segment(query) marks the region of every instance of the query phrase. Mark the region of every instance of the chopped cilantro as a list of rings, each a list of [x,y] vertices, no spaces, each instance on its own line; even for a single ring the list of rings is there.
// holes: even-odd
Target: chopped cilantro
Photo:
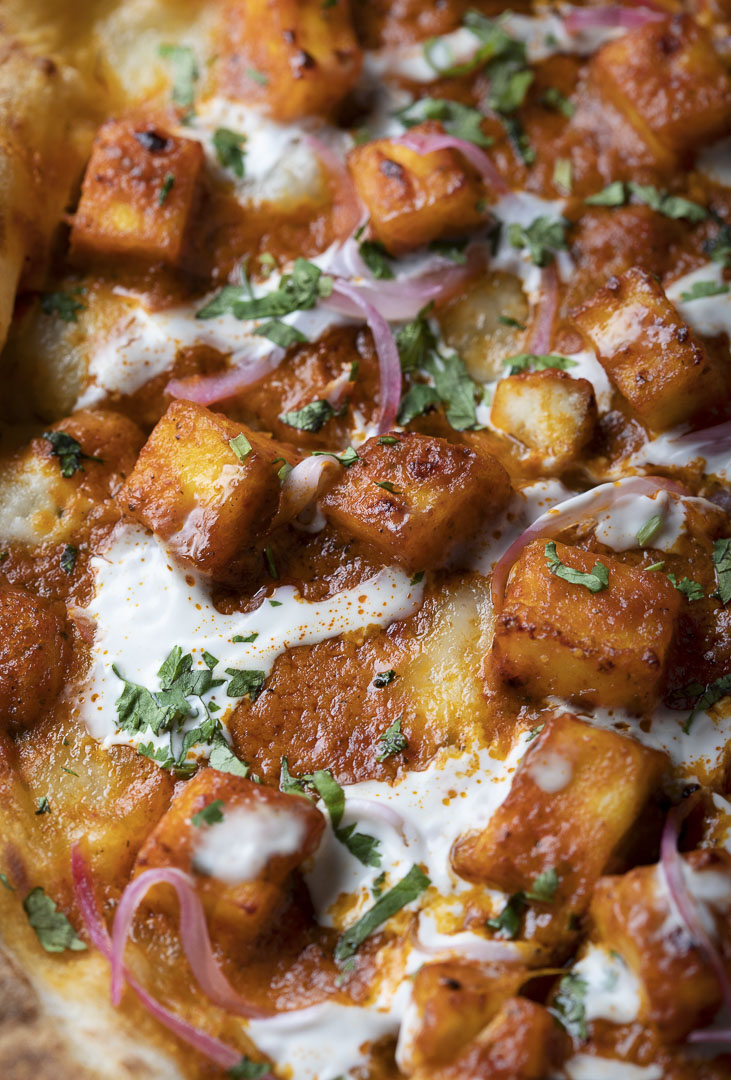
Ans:
[[[66,772],[68,774],[78,778],[79,774],[73,770],[64,766],[61,766],[62,771]]]
[[[691,688],[684,688],[684,692],[690,689],[699,695],[683,727],[684,733],[688,734],[697,713],[709,709],[719,701],[731,693],[731,672],[720,677],[713,682],[704,687],[699,683],[691,684]]]
[[[246,136],[224,127],[219,127],[214,131],[212,142],[218,161],[223,168],[227,168],[239,178],[243,178],[245,172],[243,147],[246,141]]]
[[[258,326],[254,332],[257,336],[266,337],[280,347],[285,349],[297,344],[308,341],[307,337],[295,327],[280,320],[271,320]]]
[[[402,326],[397,332],[395,336],[402,371],[408,372],[424,368],[437,344],[435,336],[429,324],[427,316],[429,309],[424,309],[418,313],[416,318]]]
[[[688,302],[704,298],[727,294],[729,291],[729,285],[724,283],[717,283],[710,280],[695,281],[689,290],[681,293],[680,297],[681,301]]]
[[[421,583],[424,577],[424,571],[417,571],[413,576],[410,581],[410,585],[413,586],[417,585]]]
[[[372,681],[372,685],[378,688],[383,688],[390,684],[396,677],[396,671],[390,668],[389,670],[377,673]]]
[[[209,766],[219,771],[236,775],[246,778],[249,774],[249,767],[236,756],[222,737],[214,745],[209,758]]]
[[[41,298],[41,308],[44,314],[49,315],[55,314],[65,322],[78,322],[78,313],[86,309],[86,305],[75,299],[85,291],[79,287],[70,292],[57,291],[43,294]]]
[[[314,307],[320,298],[330,295],[333,284],[332,277],[324,276],[318,267],[303,258],[298,258],[295,262],[291,273],[282,276],[278,289],[260,297],[247,297],[245,287],[229,285],[223,287],[217,295],[195,314],[197,318],[206,319],[230,313],[238,319],[280,318],[297,310],[308,310]]]
[[[542,214],[527,227],[512,222],[508,227],[508,236],[512,246],[518,248],[527,248],[531,258],[535,265],[541,267],[548,266],[554,259],[556,250],[565,250],[567,246],[565,232],[570,223],[564,218],[552,219]]]
[[[80,940],[65,914],[57,910],[56,904],[39,885],[30,891],[23,901],[23,907],[31,927],[35,932],[40,944],[47,952],[58,953],[68,950],[75,951],[82,951],[86,949],[85,943]]]
[[[335,837],[341,843],[364,865],[379,868],[381,864],[380,843],[374,836],[357,832],[355,823],[343,827],[341,823],[345,810],[345,793],[329,770],[318,770],[311,774],[306,774],[299,778],[292,776],[289,770],[287,758],[282,757],[280,787],[283,792],[310,796],[310,792],[316,793],[322,799],[328,812]]]
[[[271,1069],[268,1064],[254,1061],[244,1054],[239,1063],[227,1070],[227,1076],[234,1080],[259,1080],[271,1074]]]
[[[241,463],[251,454],[253,449],[251,444],[244,434],[241,433],[229,441],[229,445],[232,450]]]
[[[326,422],[336,415],[332,406],[327,400],[318,399],[298,409],[286,412],[279,416],[280,421],[298,430],[316,433],[320,431]]]
[[[443,240],[434,240],[429,245],[429,250],[446,258],[459,265],[464,265],[467,261],[467,256],[464,252],[468,242],[468,237],[463,239]]]
[[[531,729],[527,737],[527,741],[531,741],[539,735],[543,731],[545,727],[545,722]]]
[[[731,598],[731,538],[722,538],[714,541],[713,550],[713,560],[718,586],[716,594],[722,605],[726,605]]]
[[[175,184],[175,175],[169,172],[165,176],[165,177],[158,193],[158,205],[162,206],[166,201]]]
[[[609,579],[608,570],[604,564],[599,561],[595,563],[591,573],[586,573],[567,566],[558,558],[555,541],[545,543],[544,552],[549,570],[555,575],[570,583],[582,585],[594,593],[604,590],[608,587]]]
[[[615,181],[606,186],[602,191],[584,200],[588,205],[614,207],[626,205],[631,195],[639,202],[672,219],[685,219],[695,223],[705,220],[709,215],[706,208],[683,197],[677,196],[661,191],[652,185],[643,185],[632,182],[624,183],[620,181]]]
[[[341,456],[333,452],[321,451],[313,451],[311,456],[328,456],[332,457],[344,467],[349,468],[361,459],[356,450],[352,446],[348,446]]]
[[[381,762],[392,756],[400,755],[408,746],[408,741],[402,732],[402,716],[399,716],[379,737],[378,741],[381,745],[380,752],[377,757],[376,761]]]
[[[638,546],[642,548],[648,545],[662,528],[664,520],[662,514],[655,514],[638,530],[637,539]]]
[[[370,271],[374,278],[381,280],[393,279],[394,274],[390,264],[388,252],[382,243],[376,240],[364,240],[359,245],[359,253],[363,261]]]
[[[263,86],[267,86],[269,82],[269,78],[265,73],[253,68],[247,68],[246,73],[252,80]]]
[[[498,315],[498,322],[507,327],[516,329],[520,331],[525,331],[526,325],[509,316],[507,316],[500,314],[502,315]]]
[[[226,669],[226,674],[232,676],[227,687],[227,695],[232,698],[241,698],[247,695],[252,703],[260,696],[266,679],[266,672],[259,670],[239,669],[232,668]]]
[[[567,357],[551,354],[539,354],[521,353],[506,358],[502,364],[511,368],[510,374],[528,370],[542,371],[548,369],[555,369],[566,370],[577,365],[576,362]]]
[[[9,891],[15,891],[15,889],[10,883],[5,873],[0,873],[0,883]]]
[[[486,925],[491,929],[512,940],[518,936],[522,915],[526,905],[525,897],[521,891],[510,896],[499,915],[486,920]]]
[[[224,815],[222,809],[224,805],[223,800],[217,799],[211,802],[191,817],[191,822],[195,827],[211,826],[224,820]]]
[[[585,1003],[588,987],[587,983],[584,979],[570,972],[562,979],[550,1010],[570,1035],[583,1040],[587,1038]]]
[[[720,228],[717,234],[704,243],[704,249],[710,256],[712,261],[720,263],[726,268],[731,268],[731,226],[727,224],[723,224]]]
[[[50,812],[51,808],[47,796],[41,796],[37,802],[37,808],[35,811],[36,816],[42,815]]]
[[[571,118],[575,112],[575,106],[557,87],[548,87],[541,97],[541,103],[548,108],[560,113],[567,118]]]
[[[624,182],[616,181],[609,184],[599,192],[584,199],[585,203],[590,206],[615,207],[624,205],[626,201],[626,194]]]
[[[399,424],[406,425],[417,416],[421,415],[431,407],[440,404],[440,398],[435,388],[425,383],[414,383],[403,396],[399,407],[398,418]]]
[[[182,106],[192,106],[195,98],[195,86],[199,73],[195,56],[191,47],[172,44],[161,44],[158,50],[159,56],[169,62],[172,73],[172,98],[175,103]]]
[[[679,580],[674,573],[670,572],[667,576],[672,585],[685,596],[689,602],[697,601],[705,597],[705,593],[703,587],[697,582],[685,577]]]
[[[570,194],[572,190],[572,163],[570,159],[566,158],[558,158],[554,164],[553,180],[554,184],[566,195]]]
[[[85,453],[82,449],[81,445],[74,437],[63,431],[49,431],[43,433],[43,437],[51,444],[52,454],[59,459],[62,476],[69,479],[78,469],[83,471],[82,460],[88,460],[103,464],[103,459]]]
[[[482,130],[483,114],[477,109],[452,100],[426,97],[420,99],[394,114],[406,128],[410,128],[426,120],[438,120],[449,134],[484,148],[491,146],[493,141]]]
[[[390,446],[399,445],[400,441],[397,437],[388,435],[383,435],[378,438],[378,444]]]
[[[665,565],[665,561],[659,561],[644,568],[646,572],[651,572],[663,569]]]
[[[363,942],[382,924],[388,920],[405,906],[417,899],[430,886],[430,880],[417,865],[413,865],[405,876],[394,886],[377,900],[375,904],[354,924],[342,934],[337,943],[334,953],[336,961],[343,962],[352,957]]]
[[[537,876],[530,889],[525,894],[526,900],[548,903],[553,902],[559,882],[559,877],[554,867],[550,868]]]
[[[392,494],[397,495],[401,495],[404,493],[397,490],[395,486],[392,482],[388,481],[374,481],[375,485],[383,489]]]
[[[270,576],[275,580],[278,580],[279,576],[273,552],[271,545],[266,545],[264,552],[265,559]],[[271,601],[269,602],[273,605],[277,602]]]
[[[246,636],[240,635],[233,635],[232,641],[236,643],[251,643],[256,640],[258,636],[258,632],[252,632]]]
[[[76,562],[78,554],[78,548],[72,545],[65,545],[64,550],[61,555],[60,564],[62,570],[69,575],[73,572]]]
[[[386,879],[386,872],[382,871],[373,881],[371,887],[372,894],[376,899],[382,894]]]

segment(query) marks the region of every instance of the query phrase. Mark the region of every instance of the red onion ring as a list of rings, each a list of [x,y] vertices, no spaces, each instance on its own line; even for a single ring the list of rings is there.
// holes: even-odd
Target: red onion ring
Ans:
[[[687,887],[683,873],[681,857],[678,851],[678,840],[681,823],[692,808],[693,802],[690,798],[672,808],[668,814],[662,836],[660,865],[662,869],[670,896],[692,942],[706,957],[718,980],[726,1009],[731,1009],[731,983],[720,955],[699,919],[695,902]],[[696,1035],[705,1037],[704,1033],[697,1031]]]
[[[174,867],[160,867],[144,871],[127,886],[122,895],[115,914],[112,934],[111,977],[111,1001],[116,1007],[121,1001],[125,974],[123,957],[125,946],[137,908],[151,887],[162,883],[170,885],[176,890],[180,906],[180,937],[193,974],[207,997],[216,1004],[230,1012],[249,1018],[260,1018],[271,1016],[272,1012],[253,1005],[234,990],[220,969],[213,953],[204,911],[193,880],[188,874]]]
[[[426,154],[445,149],[454,149],[460,152],[480,175],[484,182],[494,189],[500,195],[507,194],[510,189],[492,161],[482,149],[468,141],[446,133],[436,133],[432,134],[410,132],[391,140],[419,154]]]
[[[362,312],[371,331],[378,356],[380,381],[379,408],[377,423],[379,434],[390,431],[395,424],[401,397],[401,369],[398,351],[393,334],[387,321],[374,305],[368,300],[351,284],[339,279],[334,282],[332,297],[336,300],[343,299],[352,303]]]
[[[662,490],[679,495],[687,495],[688,491],[683,485],[661,477],[634,476],[614,482],[603,484],[571,498],[546,512],[538,518],[509,546],[493,570],[491,588],[493,606],[498,609],[502,603],[510,570],[524,548],[536,538],[544,536],[552,538],[570,526],[586,520],[610,508],[620,495],[634,494],[651,496]]]
[[[335,233],[340,238],[345,239],[357,228],[364,216],[364,211],[347,168],[330,146],[314,135],[305,135],[302,141],[311,149],[328,175],[333,193],[332,219]]]
[[[420,843],[421,838],[417,831],[411,828],[403,816],[381,801],[376,799],[346,796],[345,809],[360,818],[369,818],[387,825],[400,835],[407,843],[414,844]]]
[[[231,1068],[240,1063],[241,1053],[193,1026],[165,1008],[151,996],[125,968],[124,975],[131,988],[152,1016],[180,1039],[223,1068]],[[112,956],[112,941],[97,904],[90,869],[78,846],[74,845],[71,853],[73,885],[77,902],[93,945],[110,961]]]
[[[541,292],[539,300],[536,306],[535,317],[529,340],[528,351],[537,355],[545,355],[549,353],[553,337],[553,328],[559,302],[559,280],[555,261],[548,266],[543,268],[541,272]]]
[[[649,22],[660,21],[669,17],[670,13],[666,11],[652,10],[648,7],[629,8],[618,5],[608,5],[599,7],[578,8],[566,15],[563,21],[566,31],[571,34],[576,34],[587,29],[618,27],[629,30],[644,26]]]
[[[686,457],[691,454],[695,457],[702,457],[706,449],[716,453],[731,452],[731,420],[708,428],[691,432],[669,441],[673,447],[677,447],[679,456]]]
[[[207,406],[234,396],[243,390],[258,382],[276,368],[284,354],[284,350],[275,347],[271,352],[263,356],[244,360],[240,363],[224,371],[209,375],[195,375],[182,379],[172,379],[164,389],[173,398],[186,400]]]
[[[327,471],[336,467],[338,463],[331,455],[309,457],[298,463],[286,477],[282,486],[280,505],[272,527],[295,518],[317,497],[324,476]]]

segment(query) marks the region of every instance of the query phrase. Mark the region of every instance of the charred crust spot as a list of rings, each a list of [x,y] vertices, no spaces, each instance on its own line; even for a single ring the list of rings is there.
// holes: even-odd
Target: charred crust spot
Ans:
[[[399,180],[403,179],[404,173],[403,167],[398,163],[388,158],[384,158],[380,163],[380,170],[387,178]]]
[[[134,136],[137,141],[143,148],[151,153],[157,153],[165,151],[169,148],[170,142],[167,138],[152,129],[138,132],[134,132]]]

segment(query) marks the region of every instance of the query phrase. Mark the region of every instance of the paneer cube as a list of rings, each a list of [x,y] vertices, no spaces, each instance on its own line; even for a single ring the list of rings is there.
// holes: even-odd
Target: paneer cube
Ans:
[[[362,54],[352,26],[348,0],[325,4],[320,0],[232,0],[225,9],[222,24],[223,32],[219,47],[219,79],[225,92],[232,97],[263,104],[277,120],[287,122],[309,115],[331,115],[342,99],[357,82],[362,67]]]
[[[656,280],[642,268],[634,267],[618,277],[611,277],[607,284],[573,313],[574,321],[593,344],[600,362],[615,385],[643,422],[657,432],[681,423],[722,402],[729,395],[729,378],[718,360],[711,357],[679,315]]]
[[[393,254],[398,255],[447,235],[468,233],[485,221],[481,203],[485,196],[485,189],[477,174],[457,151],[449,148],[422,154],[393,140],[378,139],[354,148],[348,155],[348,167],[359,195],[369,212],[371,233]],[[441,125],[428,121],[412,129],[413,133],[433,134],[441,132]]]
[[[205,767],[189,781],[143,845],[135,863],[136,875],[149,868],[173,866],[192,874],[208,917],[211,933],[244,944],[253,942],[261,931],[280,912],[287,899],[287,881],[293,870],[316,850],[326,824],[321,812],[305,797],[286,794],[235,775]],[[157,886],[146,895],[146,906],[173,915],[177,910],[175,894],[169,886]]]
[[[627,708],[638,713],[648,712],[659,699],[682,596],[663,575],[647,573],[604,555],[599,560],[608,572],[608,586],[593,593],[586,585],[566,580],[551,571],[552,559],[546,552],[547,539],[539,539],[527,546],[511,570],[504,603],[497,620],[491,657],[493,669],[505,683],[520,688],[533,698],[555,695],[591,706]],[[556,556],[565,567],[590,575],[597,560],[596,554],[556,542]]]
[[[515,997],[510,1000],[493,1020],[453,1062],[442,1067],[417,1073],[414,1080],[501,1080],[541,1080],[554,1073],[569,1051],[568,1041],[565,1034],[545,1007],[523,997]]]
[[[451,855],[455,871],[469,880],[483,882],[509,893],[530,893],[541,873],[555,875],[556,887],[551,902],[531,902],[531,908],[541,912],[533,936],[545,936],[550,921],[550,936],[565,934],[571,927],[571,917],[580,915],[587,909],[595,882],[604,871],[642,811],[670,762],[664,753],[643,746],[629,737],[593,726],[567,713],[549,718],[539,736],[533,739],[515,774],[508,795],[482,831],[460,836]]]
[[[590,908],[593,938],[618,953],[638,977],[643,992],[639,1019],[655,1025],[661,1038],[668,1043],[683,1040],[690,1030],[704,1027],[711,1022],[721,1004],[722,996],[718,980],[703,951],[693,943],[672,904],[661,865],[638,867],[623,875],[601,878],[597,884]],[[727,958],[731,944],[731,926],[728,915],[731,904],[731,857],[723,849],[701,849],[682,857],[684,880],[701,919]],[[731,977],[731,965],[727,959],[727,973]]]
[[[134,468],[117,499],[124,511],[162,538],[179,559],[214,577],[224,579],[234,577],[249,547],[267,531],[277,509],[281,490],[277,461],[294,459],[278,443],[195,403],[180,401],[172,403],[145,443]],[[238,454],[230,443],[242,436],[244,440]]]
[[[528,372],[512,375],[499,381],[495,390],[491,410],[491,420],[494,425],[523,444],[530,451],[525,456],[529,461],[550,471],[560,471],[576,460],[592,437],[597,417],[597,410],[593,387],[588,380],[573,378],[562,370],[551,369],[543,371]]]
[[[0,588],[0,726],[13,728],[26,727],[38,720],[53,704],[63,686],[66,668],[71,653],[71,635],[65,621],[48,604],[21,588]]]
[[[679,15],[663,20],[650,22],[606,44],[595,56],[591,65],[593,78],[611,101],[621,109],[641,136],[655,150],[658,161],[682,155],[722,136],[731,130],[731,81],[706,32],[688,15]]]
[[[451,1061],[464,1046],[473,1039],[496,1014],[504,1003],[515,994],[526,977],[527,969],[515,963],[479,965],[451,960],[422,965],[414,975],[410,1004],[401,1026],[396,1056],[400,1070],[409,1074],[423,1067],[440,1065]]]
[[[178,265],[184,260],[188,229],[199,195],[205,155],[199,142],[172,135],[157,126],[126,120],[114,120],[104,124],[98,132],[83,182],[81,196],[71,231],[71,254],[79,262],[95,257],[122,256],[142,261]]]
[[[497,461],[485,452],[414,433],[397,433],[385,444],[381,438],[371,438],[358,451],[361,459],[348,469],[322,499],[321,506],[325,516],[344,531],[370,545],[385,559],[394,561],[413,571],[443,565],[455,543],[471,533],[481,520],[501,510],[508,500],[511,489],[507,473]]]

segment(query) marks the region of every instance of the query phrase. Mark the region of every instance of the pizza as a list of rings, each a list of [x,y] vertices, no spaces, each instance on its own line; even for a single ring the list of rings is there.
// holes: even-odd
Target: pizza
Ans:
[[[0,1075],[5,1080],[724,1080],[731,1071],[731,12],[727,0],[648,0],[593,4],[420,0],[4,0],[0,7],[0,965]]]

